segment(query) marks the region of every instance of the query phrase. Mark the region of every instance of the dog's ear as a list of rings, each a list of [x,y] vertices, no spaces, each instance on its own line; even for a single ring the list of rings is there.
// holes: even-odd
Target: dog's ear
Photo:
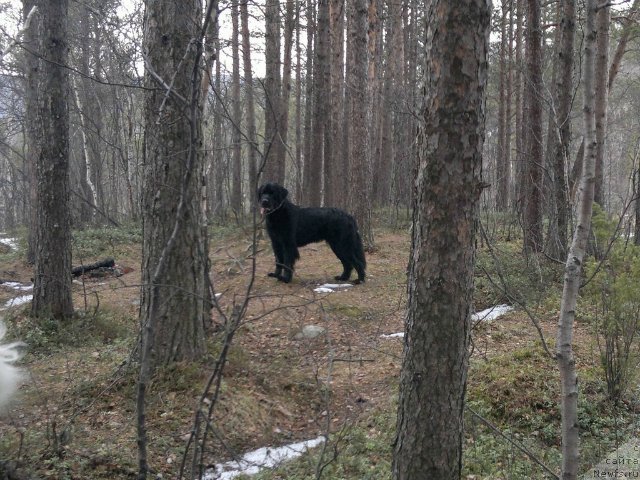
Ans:
[[[265,186],[264,184],[260,186],[259,187],[257,190],[257,197],[259,198],[261,197],[263,192],[265,188]]]
[[[277,193],[278,201],[280,202],[284,201],[287,197],[289,192],[288,191],[285,187],[279,185],[275,185],[277,187],[275,190]]]

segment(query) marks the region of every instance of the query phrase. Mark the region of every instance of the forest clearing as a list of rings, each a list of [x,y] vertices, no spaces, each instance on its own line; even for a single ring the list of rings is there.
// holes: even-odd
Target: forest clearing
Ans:
[[[561,479],[639,476],[640,385],[640,0],[551,0],[97,0],[0,0],[0,232],[0,381],[0,480],[132,479],[225,480],[248,474],[260,479],[398,480]]]
[[[376,227],[379,249],[368,255],[368,282],[332,293],[315,293],[314,289],[332,279],[341,266],[329,248],[321,243],[302,248],[294,282],[286,285],[266,276],[272,267],[272,254],[266,238],[260,240],[250,307],[229,353],[219,403],[212,421],[216,431],[207,459],[220,463],[259,447],[275,447],[331,433],[325,450],[320,446],[279,473],[261,473],[259,479],[315,478],[316,465],[327,463],[323,479],[388,478],[395,419],[402,339],[384,336],[403,331],[406,297],[406,266],[410,244],[407,230]],[[37,327],[23,305],[2,312],[14,335],[28,344],[22,365],[29,376],[15,403],[0,421],[0,457],[17,460],[21,471],[34,475],[14,478],[124,479],[136,477],[135,388],[137,369],[131,362],[139,331],[140,236],[136,229],[101,229],[79,232],[74,241],[77,257],[91,261],[110,256],[134,271],[118,277],[88,277],[74,283],[74,301],[79,313],[68,325],[45,324]],[[554,470],[559,458],[558,376],[554,361],[544,355],[536,327],[519,307],[474,328],[468,399],[471,408]],[[192,364],[177,364],[160,371],[149,391],[150,452],[154,475],[175,479],[193,421],[194,410],[220,349],[220,332],[209,337],[206,356]],[[593,324],[581,319],[576,327],[576,348],[584,396],[581,400],[585,465],[593,464],[639,429],[632,421],[639,407],[636,383],[625,402],[614,408],[608,401]],[[554,344],[561,268],[540,265],[538,272],[528,276],[526,265],[513,257],[518,242],[500,242],[493,247],[512,288],[508,295],[495,289],[496,269],[486,247],[481,249],[474,308],[478,311],[519,297],[539,322],[548,343]],[[549,478],[538,465],[468,411],[464,478],[518,479]],[[212,229],[212,276],[221,308],[226,311],[243,296],[253,268],[250,231],[227,227],[219,233]],[[31,271],[17,250],[2,254],[0,278],[29,284]],[[318,338],[301,338],[300,331],[310,324],[326,329]],[[0,303],[21,294],[0,284]],[[221,327],[219,314],[213,312],[212,325]]]

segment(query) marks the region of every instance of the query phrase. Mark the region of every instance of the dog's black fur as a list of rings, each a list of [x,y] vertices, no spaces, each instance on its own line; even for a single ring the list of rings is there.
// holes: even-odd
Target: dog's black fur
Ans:
[[[353,269],[357,270],[358,278],[354,283],[360,283],[365,281],[366,262],[362,242],[355,219],[345,211],[335,208],[304,208],[291,203],[287,198],[288,192],[286,188],[274,183],[268,183],[261,186],[258,191],[258,200],[262,213],[266,219],[266,225],[272,244],[276,262],[275,272],[268,274],[286,283],[291,282],[295,261],[300,258],[298,248],[313,242],[326,241],[343,265],[343,273],[334,279],[343,281],[349,280]]]

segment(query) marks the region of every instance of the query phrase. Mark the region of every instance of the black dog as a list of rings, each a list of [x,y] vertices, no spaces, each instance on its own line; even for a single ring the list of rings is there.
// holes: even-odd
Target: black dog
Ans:
[[[354,283],[360,283],[365,281],[366,262],[362,242],[355,219],[347,213],[337,208],[304,208],[291,203],[287,198],[288,192],[286,188],[274,183],[268,183],[261,186],[258,191],[258,201],[261,208],[261,214],[265,216],[267,231],[271,240],[276,261],[275,272],[268,275],[286,283],[291,281],[295,262],[299,257],[298,247],[325,240],[343,265],[343,273],[334,279],[344,281],[349,279],[353,269],[357,270],[358,278]]]

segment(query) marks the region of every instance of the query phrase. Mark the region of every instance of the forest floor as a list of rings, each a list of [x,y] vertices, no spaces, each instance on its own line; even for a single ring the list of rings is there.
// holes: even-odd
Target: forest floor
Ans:
[[[371,452],[363,460],[367,470],[388,466],[403,339],[382,336],[404,331],[409,233],[383,228],[376,230],[376,250],[368,254],[367,283],[329,293],[313,291],[340,272],[340,263],[325,244],[303,247],[292,284],[283,284],[266,275],[273,267],[273,257],[267,239],[260,239],[254,265],[250,233],[236,229],[212,236],[210,257],[214,287],[219,297],[220,310],[212,314],[212,326],[220,328],[235,304],[241,303],[256,267],[248,311],[231,349],[220,396],[212,422],[214,434],[207,457],[210,466],[258,447],[282,445],[331,432],[333,452],[347,451],[351,431],[362,428],[368,443],[379,440],[386,452]],[[138,333],[140,243],[119,237],[107,238],[102,230],[74,255],[89,264],[109,255],[131,271],[120,277],[85,278],[73,284],[77,318],[62,327],[54,322],[35,323],[28,315],[28,307],[13,307],[0,312],[13,335],[29,344],[22,364],[29,377],[16,402],[0,417],[0,459],[15,460],[25,478],[78,479],[135,479],[136,461],[135,386],[137,371],[132,361]],[[559,385],[554,361],[544,353],[538,332],[527,314],[516,305],[516,310],[490,322],[480,322],[473,331],[473,351],[469,384],[469,404],[476,413],[518,438],[554,469],[558,460],[559,422],[557,407]],[[194,412],[220,350],[219,333],[208,341],[208,352],[199,364],[178,364],[159,372],[148,390],[149,461],[158,478],[176,478],[193,422]],[[630,419],[640,406],[632,402],[611,414],[598,373],[599,353],[590,324],[576,323],[576,352],[587,403],[583,405],[593,443],[584,456],[592,462],[604,455],[631,426]],[[484,421],[471,420],[468,463],[483,458],[465,471],[466,478],[546,478],[532,465],[515,467],[515,456],[524,461],[513,445],[488,432]],[[552,350],[556,331],[557,297],[545,290],[527,310],[534,315]],[[476,283],[475,310],[480,310],[509,300],[483,272]],[[31,270],[18,255],[4,253],[1,260],[0,280],[30,283]],[[365,478],[359,467],[352,465],[323,478]],[[299,334],[309,324],[326,329],[318,338],[305,338]],[[0,284],[0,306],[19,293]],[[308,478],[290,474],[272,478]],[[561,275],[556,268],[552,275],[557,283]],[[523,280],[523,290],[536,290]],[[366,478],[386,478],[372,474]]]

